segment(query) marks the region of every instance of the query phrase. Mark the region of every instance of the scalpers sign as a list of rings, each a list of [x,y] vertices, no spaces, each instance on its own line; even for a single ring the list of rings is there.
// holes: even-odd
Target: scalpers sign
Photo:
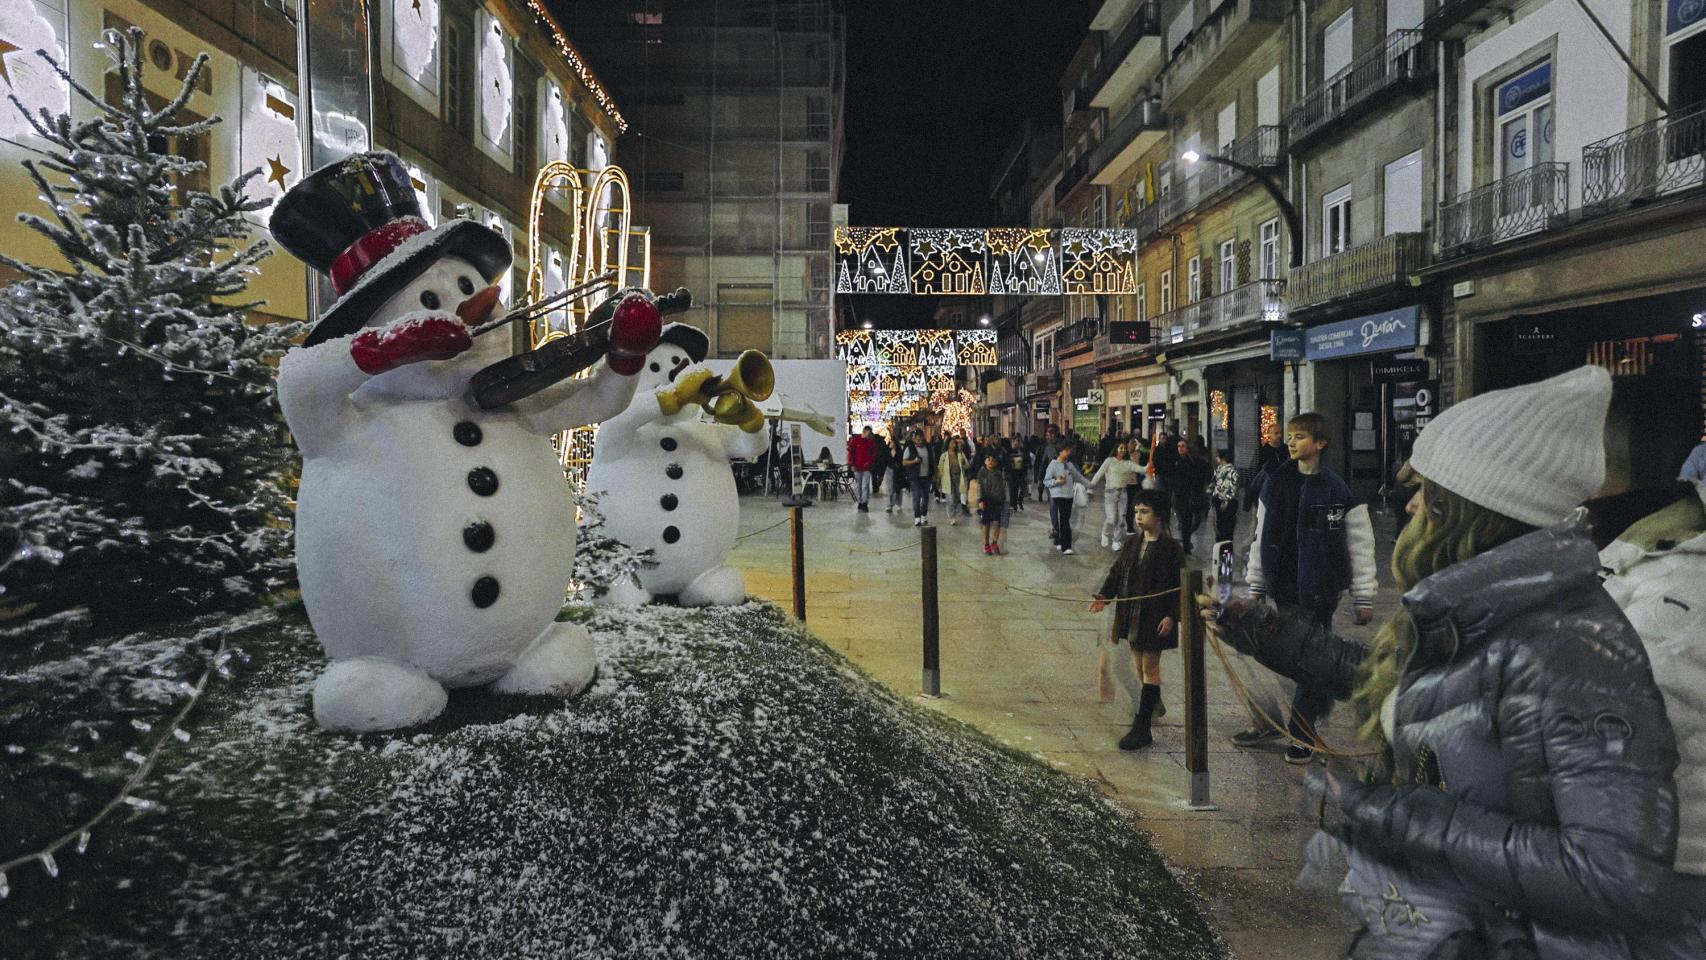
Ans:
[[[986,229],[960,228],[836,227],[836,292],[914,295],[1014,295],[1127,294],[1136,292],[1137,231],[1121,229],[1003,227]]]
[[[1410,306],[1383,313],[1311,328],[1306,331],[1307,339],[1305,357],[1310,360],[1332,359],[1410,348],[1417,345],[1421,314],[1419,306]]]

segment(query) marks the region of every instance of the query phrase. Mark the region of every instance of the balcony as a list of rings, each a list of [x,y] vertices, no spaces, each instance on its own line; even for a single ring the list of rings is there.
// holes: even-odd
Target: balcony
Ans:
[[[1362,115],[1381,100],[1381,94],[1424,79],[1431,74],[1431,61],[1420,30],[1398,30],[1389,35],[1382,43],[1366,52],[1321,85],[1306,94],[1290,112],[1287,118],[1290,145],[1293,150],[1300,149],[1337,125],[1350,122]]]
[[[1158,203],[1160,225],[1167,225],[1191,215],[1252,180],[1249,175],[1229,165],[1205,160],[1198,162],[1199,172],[1174,184],[1171,190]],[[1279,167],[1285,152],[1285,128],[1278,126],[1262,126],[1246,136],[1227,145],[1220,155],[1244,165],[1261,169]]]
[[[1582,205],[1584,214],[1594,216],[1706,185],[1706,108],[1678,117],[1661,118],[1583,147],[1582,164]]]
[[[1057,374],[1052,373],[1033,373],[1026,376],[1025,381],[1025,392],[1027,396],[1034,396],[1054,392],[1059,389],[1059,379]]]
[[[1110,108],[1126,99],[1138,87],[1148,82],[1163,64],[1163,43],[1161,38],[1160,5],[1156,0],[1147,0],[1135,7],[1121,32],[1104,43],[1100,70],[1089,85],[1093,92],[1092,107]]]
[[[1089,344],[1101,333],[1102,327],[1101,317],[1086,317],[1065,326],[1054,333],[1054,348],[1057,356]]]
[[[1068,138],[1081,131],[1093,120],[1096,112],[1091,103],[1094,91],[1082,80],[1080,86],[1063,91],[1063,125]]]
[[[1111,185],[1148,150],[1167,135],[1166,119],[1161,112],[1158,98],[1144,98],[1134,103],[1129,111],[1104,138],[1102,142],[1090,155],[1090,167],[1093,183],[1100,185]]]
[[[1294,311],[1339,301],[1409,287],[1411,275],[1428,262],[1426,235],[1421,233],[1400,233],[1386,236],[1291,270],[1288,275],[1286,301]]]
[[[1148,205],[1137,211],[1125,223],[1126,228],[1134,230],[1140,243],[1145,241],[1160,230],[1162,205],[1159,201]]]
[[[1166,67],[1163,74],[1163,107],[1168,108],[1180,100],[1193,101],[1200,92],[1199,87],[1219,80],[1283,23],[1291,4],[1284,0],[1222,0],[1204,21],[1195,25],[1187,42]]]
[[[1124,360],[1133,359],[1153,353],[1157,345],[1155,333],[1156,328],[1152,323],[1150,340],[1141,343],[1113,342],[1109,336],[1100,336],[1094,342],[1094,358],[1098,365],[1115,365]]]
[[[1085,154],[1068,167],[1061,177],[1056,186],[1055,193],[1055,202],[1059,203],[1087,178],[1092,163],[1093,151]]]
[[[1569,202],[1568,164],[1561,162],[1541,163],[1471,191],[1441,205],[1439,245],[1442,257],[1451,257],[1559,226],[1566,222]]]
[[[1189,304],[1157,317],[1153,324],[1167,344],[1175,345],[1254,324],[1283,322],[1287,316],[1282,296],[1286,282],[1278,280],[1259,280],[1236,287],[1221,294]]]
[[[1427,41],[1460,39],[1483,27],[1486,21],[1475,16],[1493,5],[1490,0],[1428,0],[1429,10],[1421,26],[1424,37]]]

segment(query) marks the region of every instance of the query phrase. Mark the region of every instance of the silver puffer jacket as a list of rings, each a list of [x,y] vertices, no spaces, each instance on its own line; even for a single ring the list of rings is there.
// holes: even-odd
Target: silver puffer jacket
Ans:
[[[1533,533],[1427,578],[1403,597],[1420,639],[1390,713],[1391,783],[1350,788],[1342,798],[1340,835],[1357,855],[1392,866],[1428,890],[1460,893],[1477,930],[1459,931],[1453,953],[1418,947],[1413,956],[1534,957],[1544,960],[1691,960],[1706,958],[1706,884],[1672,870],[1677,841],[1676,744],[1639,638],[1597,581],[1597,552],[1585,526],[1566,525]],[[1278,672],[1315,681],[1348,697],[1364,648],[1300,619],[1257,607],[1227,632],[1231,642]],[[1391,890],[1353,891],[1377,899]]]

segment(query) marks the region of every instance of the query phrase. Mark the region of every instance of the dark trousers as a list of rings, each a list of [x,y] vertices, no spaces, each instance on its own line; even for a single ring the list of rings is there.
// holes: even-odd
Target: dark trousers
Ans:
[[[1024,510],[1026,482],[1022,476],[1010,475],[1008,480],[1009,492],[1008,502],[1012,503],[1016,509]]]
[[[1204,519],[1202,502],[1194,498],[1176,496],[1174,505],[1178,520],[1180,539],[1186,550],[1190,550],[1192,546],[1191,542],[1193,535]]]
[[[932,491],[929,482],[924,478],[913,478],[911,486],[913,510],[915,518],[927,517],[928,515]]]
[[[1071,497],[1050,497],[1050,511],[1055,543],[1064,550],[1072,547],[1071,515],[1074,503]]]
[[[1335,701],[1331,693],[1300,681],[1295,690],[1288,730],[1292,736],[1305,742],[1319,742],[1319,736],[1315,733],[1318,724],[1328,716]],[[1339,594],[1321,601],[1300,606],[1309,613],[1316,624],[1330,627],[1340,599]]]
[[[1125,506],[1124,521],[1126,529],[1128,535],[1135,535],[1136,531],[1134,513],[1138,493],[1141,489],[1141,484],[1134,484],[1125,486],[1126,501]]]
[[[1216,502],[1214,506],[1216,537],[1216,541],[1230,541],[1234,538],[1238,511],[1238,503],[1235,499],[1224,503]]]

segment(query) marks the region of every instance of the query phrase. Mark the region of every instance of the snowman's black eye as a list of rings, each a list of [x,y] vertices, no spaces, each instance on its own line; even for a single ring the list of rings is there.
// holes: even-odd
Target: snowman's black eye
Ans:
[[[430,310],[436,310],[440,308],[441,302],[437,293],[430,290],[420,292],[419,300],[423,307]]]
[[[458,287],[462,294],[467,295],[472,295],[475,290],[475,284],[468,276],[461,276],[458,280]]]
[[[652,362],[649,366],[651,372],[660,372],[660,366],[657,362]]]

